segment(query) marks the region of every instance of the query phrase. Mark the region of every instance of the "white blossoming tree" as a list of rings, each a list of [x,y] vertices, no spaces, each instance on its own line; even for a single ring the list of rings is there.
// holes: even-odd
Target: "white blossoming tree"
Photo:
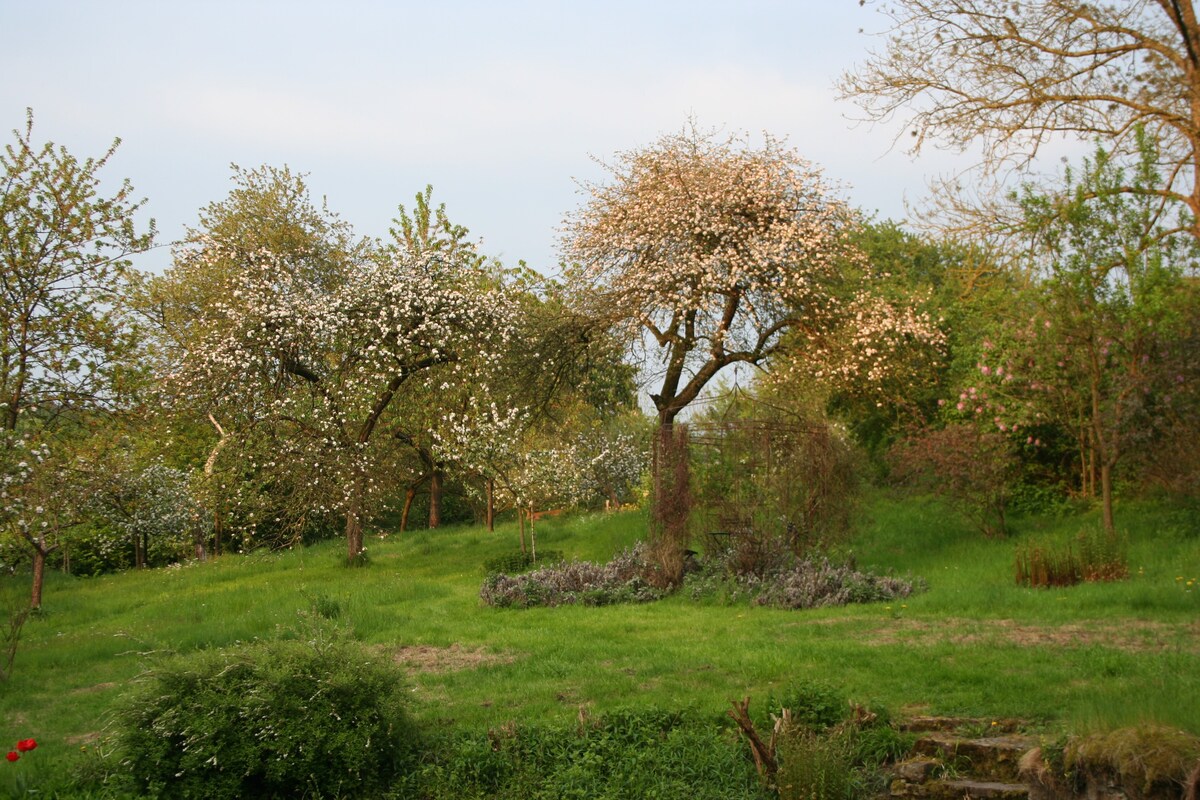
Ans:
[[[40,607],[46,558],[59,547],[58,533],[75,522],[72,509],[79,502],[80,486],[61,475],[70,468],[81,418],[122,408],[136,367],[132,356],[138,337],[124,302],[132,269],[128,256],[150,248],[154,234],[153,221],[143,233],[134,219],[141,205],[127,181],[104,191],[100,173],[117,149],[118,139],[100,156],[80,160],[63,147],[34,141],[32,111],[27,111],[26,122],[0,154],[0,534],[29,548],[32,560],[31,608]]]
[[[205,552],[196,535],[203,517],[192,488],[195,476],[191,471],[166,465],[160,458],[141,464],[127,449],[118,448],[102,453],[92,466],[87,479],[90,484],[90,511],[103,522],[94,538],[94,546],[104,557],[113,557],[123,550],[132,549],[134,568],[173,563],[191,555],[199,557]]]
[[[410,381],[429,380],[435,369],[443,382],[472,384],[506,344],[510,329],[504,292],[473,266],[430,258],[365,259],[344,263],[339,271],[311,280],[270,250],[252,254],[240,253],[240,272],[232,278],[228,296],[209,307],[202,338],[172,378],[174,388],[230,418],[239,435],[274,441],[274,451],[262,450],[260,469],[286,472],[287,481],[322,512],[344,516],[348,558],[353,563],[363,553],[363,527],[386,489],[377,467],[387,461],[394,439],[377,434],[393,426],[394,401]],[[183,259],[229,258],[219,242],[202,242],[182,255]]]
[[[668,449],[680,446],[670,432],[675,419],[724,368],[739,363],[761,366],[784,348],[805,344],[820,363],[812,372],[866,369],[884,375],[881,363],[895,337],[882,335],[895,321],[909,321],[870,294],[871,270],[851,239],[861,217],[830,191],[818,168],[768,135],[760,147],[753,147],[743,138],[698,132],[693,126],[642,149],[621,153],[609,170],[611,181],[584,186],[589,201],[566,218],[562,250],[569,264],[567,276],[582,305],[624,331],[659,388],[650,394],[659,422],[658,452],[669,462]],[[680,488],[658,480],[671,471],[658,468],[652,502],[663,509]],[[830,341],[846,333],[846,319],[854,319],[864,335],[852,344]],[[687,529],[674,515],[654,523],[663,531]],[[669,561],[683,542],[664,543],[661,556]]]
[[[560,427],[552,432],[531,427],[528,409],[473,402],[464,414],[451,413],[448,426],[438,432],[437,450],[459,470],[484,477],[488,503],[517,511],[521,551],[525,551],[525,522],[532,524],[536,510],[570,509],[603,496],[611,502],[630,490],[640,478],[647,464],[646,451],[633,434],[626,431],[593,428],[573,431]]]

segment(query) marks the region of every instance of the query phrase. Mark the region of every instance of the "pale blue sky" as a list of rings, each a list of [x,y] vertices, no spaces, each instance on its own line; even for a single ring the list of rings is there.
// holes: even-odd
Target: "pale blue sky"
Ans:
[[[398,203],[406,203],[429,182],[454,221],[469,227],[488,253],[547,272],[557,263],[555,230],[564,213],[581,202],[575,181],[602,175],[591,159],[647,144],[694,116],[701,126],[779,135],[845,187],[844,195],[857,206],[899,219],[904,216],[904,198],[921,199],[927,176],[967,165],[948,153],[926,153],[916,160],[891,145],[895,130],[852,125],[853,105],[837,101],[831,86],[838,73],[864,59],[883,18],[856,0],[618,1],[426,2],[263,0],[109,0],[1,0],[0,131],[20,126],[27,106],[35,108],[37,141],[54,140],[79,156],[98,155],[115,135],[124,141],[106,175],[129,178],[158,222],[163,244],[180,235],[202,206],[228,193],[231,161],[247,168],[270,163],[309,173],[310,190],[365,235],[384,236]],[[150,269],[168,264],[165,247],[139,263]]]

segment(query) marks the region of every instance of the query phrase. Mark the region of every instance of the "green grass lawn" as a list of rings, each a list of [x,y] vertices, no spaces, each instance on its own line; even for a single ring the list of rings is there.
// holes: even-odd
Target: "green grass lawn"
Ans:
[[[699,603],[680,595],[649,605],[518,610],[484,608],[477,598],[485,560],[516,548],[517,530],[457,527],[372,540],[368,567],[346,569],[341,542],[284,552],[232,556],[180,568],[81,579],[50,575],[43,612],[26,624],[10,680],[0,685],[0,738],[37,738],[41,747],[19,764],[25,781],[56,770],[82,748],[102,747],[108,710],[139,674],[167,655],[274,635],[298,625],[299,615],[319,608],[359,639],[409,664],[414,717],[429,727],[485,729],[511,722],[560,722],[574,719],[583,705],[592,714],[639,707],[688,708],[718,720],[735,697],[763,700],[795,684],[820,680],[859,702],[882,704],[891,710],[1024,719],[1049,730],[1101,730],[1150,718],[1200,735],[1200,516],[1190,509],[1149,502],[1122,504],[1117,522],[1129,534],[1131,578],[1122,582],[1046,590],[1016,587],[1012,576],[1015,545],[1023,537],[1062,539],[1097,521],[1093,514],[1019,519],[1014,540],[984,540],[937,502],[876,496],[867,504],[861,534],[846,546],[860,568],[922,576],[930,589],[903,602],[799,612]],[[636,512],[539,521],[538,547],[599,561],[643,536],[645,518]],[[27,591],[27,577],[0,578],[0,595],[11,600]],[[12,790],[18,769],[0,770],[0,791]]]

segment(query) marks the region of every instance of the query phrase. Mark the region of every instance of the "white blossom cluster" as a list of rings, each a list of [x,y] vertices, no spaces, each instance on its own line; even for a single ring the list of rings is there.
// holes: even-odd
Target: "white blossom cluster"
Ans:
[[[506,503],[518,507],[540,509],[576,507],[599,496],[626,491],[639,480],[648,463],[644,448],[639,448],[631,435],[585,432],[551,446],[531,445],[522,434],[527,431],[528,411],[513,407],[503,410],[494,403],[487,406],[475,403],[472,414],[451,414],[446,429],[435,432],[439,452],[444,459],[494,482]]]
[[[803,349],[778,363],[778,377],[788,378],[800,369],[821,381],[845,391],[876,397],[879,404],[890,398],[905,397],[923,379],[922,375],[946,348],[946,337],[938,321],[920,308],[921,300],[898,302],[863,291],[845,305],[842,322],[828,335],[808,338]]]

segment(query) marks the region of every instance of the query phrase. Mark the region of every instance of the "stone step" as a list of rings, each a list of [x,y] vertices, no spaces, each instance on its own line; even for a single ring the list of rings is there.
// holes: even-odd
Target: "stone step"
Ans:
[[[913,716],[899,722],[900,729],[907,732],[919,733],[934,732],[953,732],[968,728],[979,730],[988,730],[994,734],[1013,733],[1019,729],[1022,721],[1014,719],[984,719],[964,717],[926,716]]]
[[[1030,788],[1026,784],[965,779],[935,780],[924,783],[909,783],[899,778],[891,784],[888,797],[898,800],[1030,800]]]
[[[960,779],[942,781],[941,786],[949,793],[941,796],[949,800],[1015,800],[1028,800],[1030,795],[1028,785],[1016,783]]]
[[[968,774],[976,778],[1002,782],[1019,780],[1019,763],[1022,756],[1038,744],[1032,737],[1016,735],[997,736],[972,739],[963,739],[948,733],[932,732],[917,741],[914,748],[915,754],[941,760],[959,772]]]

